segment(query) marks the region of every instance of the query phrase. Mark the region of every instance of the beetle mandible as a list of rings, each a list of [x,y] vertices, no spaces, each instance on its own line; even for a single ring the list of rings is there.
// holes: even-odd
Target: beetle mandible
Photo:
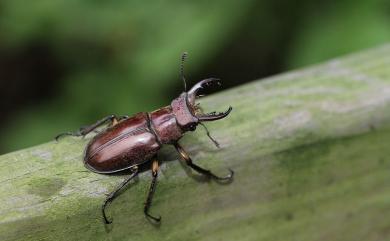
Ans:
[[[210,171],[194,164],[191,158],[178,142],[185,132],[195,130],[198,124],[202,125],[206,129],[206,133],[218,148],[219,146],[218,142],[212,138],[209,132],[203,122],[219,120],[226,117],[231,111],[233,107],[229,107],[227,111],[219,113],[214,112],[206,114],[202,112],[199,105],[194,102],[199,97],[198,91],[203,88],[212,84],[216,83],[220,85],[219,79],[213,78],[204,79],[196,84],[186,93],[186,80],[184,76],[183,69],[184,62],[187,56],[186,52],[182,54],[180,69],[185,91],[177,98],[172,101],[170,105],[151,112],[143,112],[136,114],[132,117],[111,115],[104,118],[89,126],[83,127],[75,132],[69,132],[63,133],[55,137],[56,140],[65,135],[78,136],[85,136],[100,127],[106,125],[106,128],[93,137],[86,147],[84,157],[84,163],[85,167],[93,172],[101,174],[110,174],[127,170],[131,170],[131,175],[124,180],[116,189],[109,194],[103,203],[102,208],[102,213],[104,221],[107,225],[113,221],[108,220],[105,211],[107,204],[113,201],[132,179],[138,175],[139,171],[139,165],[151,162],[152,180],[144,207],[144,214],[156,222],[160,222],[161,216],[156,217],[150,214],[149,211],[156,185],[159,167],[159,162],[156,157],[159,149],[165,144],[173,145],[187,165],[199,173],[216,180],[221,181],[228,181],[232,180],[234,173],[230,168],[229,175],[222,177],[217,176]]]

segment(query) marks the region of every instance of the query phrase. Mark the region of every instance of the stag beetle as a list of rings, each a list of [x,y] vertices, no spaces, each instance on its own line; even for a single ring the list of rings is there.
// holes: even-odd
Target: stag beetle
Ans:
[[[156,222],[160,222],[161,216],[156,217],[149,214],[149,210],[156,185],[159,167],[159,162],[156,156],[160,148],[165,144],[173,145],[187,165],[199,173],[218,181],[228,181],[232,180],[234,173],[230,168],[229,175],[222,177],[217,176],[210,171],[194,164],[191,158],[178,142],[185,132],[195,130],[198,124],[202,125],[205,129],[208,136],[218,148],[219,146],[218,142],[212,138],[209,132],[203,122],[219,120],[228,116],[232,109],[230,106],[227,111],[220,113],[215,112],[204,114],[195,100],[199,98],[198,91],[203,88],[215,83],[220,84],[219,79],[213,78],[205,79],[196,84],[186,93],[186,81],[183,69],[184,62],[188,53],[183,53],[181,60],[180,70],[185,90],[180,96],[172,101],[170,105],[151,112],[143,112],[136,114],[132,117],[111,115],[104,118],[89,126],[80,128],[77,132],[68,132],[60,134],[55,137],[57,141],[60,137],[68,135],[75,136],[85,136],[100,127],[106,125],[106,128],[93,137],[86,147],[84,158],[84,164],[86,168],[93,172],[101,174],[110,174],[126,170],[131,170],[131,175],[124,180],[116,189],[109,194],[103,203],[102,208],[102,215],[105,223],[108,224],[112,222],[107,217],[105,211],[107,204],[111,203],[133,178],[137,176],[139,172],[139,166],[142,164],[151,163],[152,176],[152,180],[144,207],[144,214]]]

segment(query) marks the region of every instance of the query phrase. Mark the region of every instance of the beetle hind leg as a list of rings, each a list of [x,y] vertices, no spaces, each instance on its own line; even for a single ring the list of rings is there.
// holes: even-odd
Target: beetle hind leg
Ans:
[[[112,223],[112,221],[108,220],[105,210],[108,204],[110,203],[119,195],[120,191],[124,189],[129,183],[132,179],[138,175],[138,168],[139,167],[135,166],[132,171],[134,172],[127,178],[113,191],[108,195],[103,203],[102,208],[102,215],[105,223],[108,224]]]
[[[68,132],[62,133],[56,136],[54,140],[58,141],[58,139],[64,136],[80,136],[84,137],[85,136],[91,132],[96,130],[99,127],[106,124],[109,124],[109,126],[113,126],[117,124],[120,120],[128,118],[127,116],[122,116],[118,117],[114,115],[110,115],[106,117],[89,126],[81,127],[78,131],[74,132]]]
[[[152,219],[153,220],[158,223],[161,221],[161,216],[156,217],[151,215],[149,212],[149,211],[152,201],[156,186],[158,174],[159,166],[158,160],[156,159],[154,159],[152,163],[152,181],[149,190],[148,195],[146,201],[144,205],[144,213],[147,217]]]
[[[174,145],[176,149],[179,153],[182,158],[186,163],[187,165],[199,173],[204,175],[210,178],[212,178],[218,181],[230,181],[233,179],[234,173],[231,169],[228,169],[230,173],[226,176],[221,177],[214,174],[209,170],[203,168],[193,163],[192,160],[182,147],[177,143],[174,144]]]

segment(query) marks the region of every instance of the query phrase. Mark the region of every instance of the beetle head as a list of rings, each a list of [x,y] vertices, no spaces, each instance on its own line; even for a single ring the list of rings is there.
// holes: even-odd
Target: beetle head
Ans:
[[[216,112],[207,113],[203,113],[199,106],[195,101],[199,97],[198,92],[199,90],[211,85],[215,83],[220,84],[219,80],[214,78],[210,78],[201,81],[192,87],[190,91],[182,93],[177,99],[173,100],[171,105],[174,113],[175,113],[177,121],[180,127],[185,131],[191,131],[195,130],[197,125],[202,122],[207,121],[213,121],[221,119],[227,116],[231,112],[232,108],[231,106],[227,111],[218,113]]]

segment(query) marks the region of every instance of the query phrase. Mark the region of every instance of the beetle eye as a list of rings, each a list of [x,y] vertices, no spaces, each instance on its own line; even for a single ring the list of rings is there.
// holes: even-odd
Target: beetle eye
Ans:
[[[191,124],[190,126],[189,124],[189,129],[190,131],[194,131],[196,129],[196,125],[195,124]]]

